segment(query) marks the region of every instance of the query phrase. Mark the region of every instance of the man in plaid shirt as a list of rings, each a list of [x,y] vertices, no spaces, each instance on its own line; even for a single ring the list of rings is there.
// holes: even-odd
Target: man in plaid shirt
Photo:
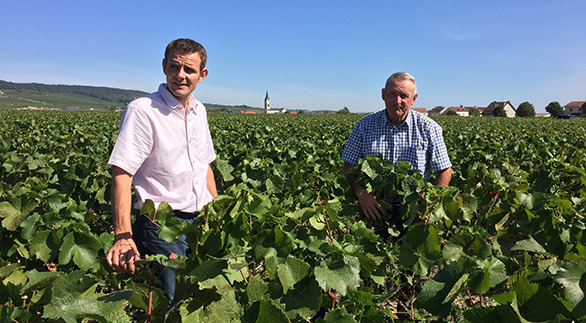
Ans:
[[[348,172],[352,167],[357,165],[359,160],[368,156],[382,156],[383,159],[395,162],[405,161],[411,164],[413,168],[423,174],[425,181],[429,181],[429,171],[437,172],[433,185],[447,186],[451,178],[451,165],[443,138],[441,127],[434,121],[422,114],[410,109],[417,97],[416,81],[410,74],[401,72],[390,75],[382,92],[382,98],[385,103],[385,110],[369,115],[359,120],[348,139],[341,158],[344,163],[344,172],[348,183],[357,197],[363,213],[368,219],[375,220],[380,219],[384,212],[376,197],[370,194],[356,181],[356,177]]]

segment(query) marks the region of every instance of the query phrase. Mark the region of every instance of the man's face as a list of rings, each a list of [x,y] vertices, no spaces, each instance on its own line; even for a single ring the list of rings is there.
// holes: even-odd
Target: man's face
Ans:
[[[382,88],[382,98],[385,103],[386,111],[387,116],[391,122],[397,126],[403,122],[407,115],[410,108],[416,100],[418,94],[413,94],[416,86],[409,80],[398,80],[393,82],[389,82],[383,90]]]
[[[169,51],[168,55],[163,61],[163,69],[166,76],[167,85],[168,89],[184,107],[188,104],[189,97],[196,87],[198,83],[203,81],[208,72],[205,68],[200,71],[201,58],[197,52],[187,53],[179,50],[173,49]]]

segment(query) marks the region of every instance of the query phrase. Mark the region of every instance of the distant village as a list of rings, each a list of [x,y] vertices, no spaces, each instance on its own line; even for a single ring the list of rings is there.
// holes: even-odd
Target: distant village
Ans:
[[[450,107],[438,106],[430,110],[423,108],[412,107],[411,109],[427,116],[445,116],[454,115],[466,117],[471,116],[493,117],[497,116],[510,118],[518,116],[517,109],[512,105],[510,101],[493,101],[487,107],[471,106],[460,106]],[[351,113],[345,106],[343,110],[335,111],[288,110],[284,108],[276,109],[271,108],[269,93],[267,89],[264,101],[264,109],[251,109],[231,110],[226,108],[209,110],[208,112],[218,112],[248,114],[296,114],[300,113],[309,114],[324,114]],[[579,118],[583,113],[582,107],[586,101],[572,101],[562,107],[564,113],[556,116],[569,119]],[[62,110],[71,111],[83,109],[76,107],[53,108],[35,107],[30,106],[17,109],[22,110]],[[551,117],[551,113],[535,113],[535,117]],[[109,109],[88,109],[92,111],[100,111],[113,110],[119,111],[123,110],[119,108]]]
[[[455,115],[467,117],[468,116],[478,116],[489,117],[500,116],[512,118],[517,116],[517,109],[512,105],[510,101],[492,101],[487,107],[467,106],[448,107],[438,106],[428,111],[426,108],[413,108],[411,109],[429,116],[440,116]],[[586,101],[571,101],[563,107],[564,114],[562,115],[568,118],[579,118],[583,113],[582,106]],[[551,117],[551,113],[535,113],[535,117]],[[498,110],[504,112],[504,115],[499,115],[495,112]]]

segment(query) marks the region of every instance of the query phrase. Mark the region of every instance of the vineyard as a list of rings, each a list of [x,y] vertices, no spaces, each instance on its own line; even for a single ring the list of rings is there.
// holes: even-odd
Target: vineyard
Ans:
[[[454,172],[449,188],[428,185],[405,164],[393,165],[374,157],[362,161],[353,171],[368,190],[401,201],[402,228],[383,220],[373,224],[360,218],[356,199],[345,183],[340,156],[347,138],[360,115],[252,115],[208,114],[217,157],[213,166],[220,195],[191,223],[175,219],[165,203],[156,210],[148,202],[140,209],[161,224],[160,237],[169,241],[184,234],[194,254],[191,258],[152,256],[140,261],[142,266],[134,276],[113,273],[104,258],[112,243],[108,157],[117,137],[120,114],[111,112],[4,111],[0,111],[0,221],[0,322],[80,321],[117,322],[145,321],[162,322],[350,322],[425,321],[509,322],[586,321],[586,169],[586,120],[478,118],[446,117],[436,119],[442,125]],[[176,297],[171,304],[164,296],[153,276],[153,262],[178,268]],[[386,230],[390,236],[386,241],[374,234],[373,229]]]

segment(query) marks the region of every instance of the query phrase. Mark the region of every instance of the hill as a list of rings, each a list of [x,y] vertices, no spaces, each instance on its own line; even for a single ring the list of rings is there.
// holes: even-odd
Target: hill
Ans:
[[[72,85],[57,85],[37,83],[16,83],[0,80],[0,108],[16,108],[29,106],[53,108],[74,107],[78,107],[82,109],[101,109],[118,107],[120,108],[124,107],[133,100],[149,93],[136,90],[130,90],[107,87]],[[260,109],[244,105],[232,106],[204,103],[209,110],[241,110]]]
[[[134,99],[142,96],[148,93],[142,91],[121,89],[106,87],[71,85],[58,85],[35,83],[16,83],[0,80],[0,108],[15,108],[25,106],[50,107],[55,108],[68,107],[73,106],[83,108],[95,108],[118,107],[124,106]]]

